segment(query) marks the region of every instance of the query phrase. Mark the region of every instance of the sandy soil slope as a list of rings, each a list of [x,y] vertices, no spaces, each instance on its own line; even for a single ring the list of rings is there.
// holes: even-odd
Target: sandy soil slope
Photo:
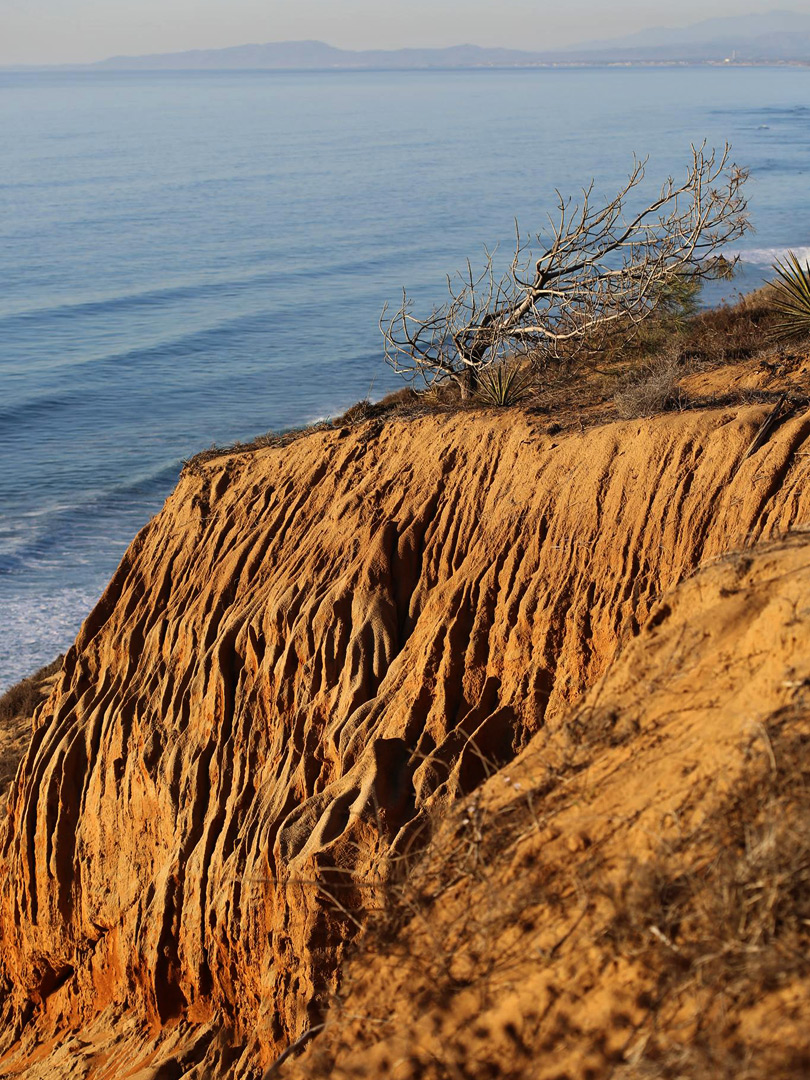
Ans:
[[[810,983],[810,533],[717,561],[668,595],[610,671],[558,727],[538,733],[524,752],[442,820],[428,850],[400,881],[377,890],[384,906],[345,973],[344,987],[312,1047],[284,1072],[291,1077],[538,1077],[800,1077],[810,1070],[810,1046],[806,1026]]]

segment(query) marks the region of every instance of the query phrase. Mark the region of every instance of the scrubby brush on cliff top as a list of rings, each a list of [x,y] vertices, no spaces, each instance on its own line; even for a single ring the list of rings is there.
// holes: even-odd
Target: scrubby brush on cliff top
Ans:
[[[769,343],[769,336],[779,317],[773,303],[773,291],[766,287],[741,298],[735,303],[673,319],[670,312],[650,320],[634,340],[593,355],[583,353],[576,362],[564,361],[546,370],[542,377],[524,378],[525,366],[517,365],[513,381],[519,391],[514,401],[506,394],[478,394],[465,398],[453,382],[438,383],[422,394],[405,387],[377,401],[362,400],[336,418],[291,431],[258,436],[254,441],[200,451],[184,464],[193,471],[203,463],[233,453],[249,452],[266,446],[282,447],[316,432],[378,425],[389,420],[412,420],[427,416],[478,411],[496,406],[516,407],[538,417],[552,435],[583,429],[619,418],[655,415],[673,408],[698,408],[760,400],[776,400],[784,390],[799,401],[810,387],[803,364],[810,351],[810,341],[795,341],[790,349]],[[660,387],[644,386],[653,374]],[[669,373],[665,387],[660,376],[665,368]]]

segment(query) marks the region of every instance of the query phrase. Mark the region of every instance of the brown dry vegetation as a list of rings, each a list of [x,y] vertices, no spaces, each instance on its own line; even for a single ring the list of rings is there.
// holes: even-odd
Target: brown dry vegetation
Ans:
[[[636,339],[570,360],[543,364],[515,407],[548,420],[549,434],[578,430],[614,420],[650,416],[672,409],[701,408],[775,400],[786,385],[798,404],[806,404],[810,390],[806,377],[807,342],[792,342],[789,348],[768,342],[778,318],[771,305],[771,290],[767,287],[686,319],[659,318],[644,325]],[[190,471],[219,457],[270,447],[280,448],[308,435],[333,430],[348,431],[362,425],[372,432],[383,422],[462,412],[478,413],[493,406],[473,396],[463,400],[458,385],[443,381],[418,394],[406,386],[376,401],[363,399],[335,418],[288,432],[263,434],[250,442],[203,450],[185,463]],[[746,387],[727,388],[726,368],[749,361],[759,362],[745,368],[749,376]],[[717,389],[701,392],[688,391],[686,382],[714,371],[722,371]]]
[[[16,771],[17,766],[30,741],[32,718],[37,707],[47,698],[63,660],[62,656],[11,687],[0,696],[0,797],[4,795]]]

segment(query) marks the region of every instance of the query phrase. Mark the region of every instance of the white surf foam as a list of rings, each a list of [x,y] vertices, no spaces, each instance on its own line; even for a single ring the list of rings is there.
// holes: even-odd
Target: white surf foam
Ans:
[[[3,607],[3,634],[0,640],[0,693],[20,679],[29,675],[67,649],[75,637],[84,619],[92,609],[98,598],[95,590],[63,588],[51,591],[44,596],[19,595],[6,598]]]
[[[773,247],[742,249],[736,252],[742,262],[770,266],[778,260],[784,261],[789,252],[793,252],[802,263],[810,262],[810,246],[799,246],[790,247]]]

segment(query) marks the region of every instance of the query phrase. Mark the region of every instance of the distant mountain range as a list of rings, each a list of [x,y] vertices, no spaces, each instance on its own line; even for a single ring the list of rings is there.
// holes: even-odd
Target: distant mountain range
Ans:
[[[783,62],[810,63],[810,15],[783,11],[762,14],[712,19],[680,29],[650,29],[623,38],[589,42],[571,49],[534,52],[464,45],[441,49],[343,50],[318,41],[301,41],[246,45],[227,48],[141,56],[119,56],[89,65],[69,65],[87,70],[214,70],[267,69],[271,70],[508,68],[570,64],[723,62],[727,60],[752,63]]]
[[[227,48],[133,57],[119,56],[91,65],[95,69],[124,69],[128,70],[157,69],[408,69],[530,66],[539,63],[537,54],[515,50],[482,48],[470,44],[440,49],[413,49],[357,51],[340,49],[318,41],[296,41],[264,44],[252,44]]]
[[[681,29],[650,29],[626,37],[605,41],[592,42],[556,54],[558,60],[567,57],[572,60],[648,62],[719,61],[729,58],[750,62],[785,61],[810,61],[810,15],[781,11],[762,14],[710,19]]]

